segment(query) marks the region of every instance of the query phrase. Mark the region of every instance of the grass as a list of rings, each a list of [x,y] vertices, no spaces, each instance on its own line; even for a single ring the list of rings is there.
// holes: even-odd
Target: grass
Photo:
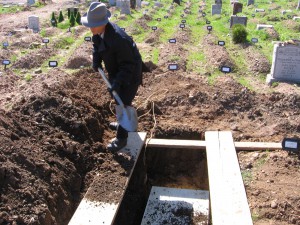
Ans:
[[[63,37],[59,39],[58,40],[54,45],[54,47],[60,49],[64,49],[68,47],[69,46],[70,46],[75,42],[74,37]]]
[[[0,14],[16,13],[17,12],[21,10],[22,8],[23,7],[17,6],[11,6],[8,8],[1,6],[0,7]]]
[[[157,64],[159,60],[159,50],[160,49],[156,48],[154,50],[153,48],[152,55],[152,62],[155,64]]]
[[[237,78],[238,82],[243,86],[249,89],[250,90],[254,91],[255,90],[254,87],[251,86],[249,81],[246,77],[242,76],[241,76]]]
[[[252,172],[249,170],[244,170],[242,171],[241,172],[242,178],[245,185],[249,185],[250,183],[253,179]]]
[[[30,74],[26,74],[24,77],[25,81],[29,82],[30,81],[32,80],[32,75]]]

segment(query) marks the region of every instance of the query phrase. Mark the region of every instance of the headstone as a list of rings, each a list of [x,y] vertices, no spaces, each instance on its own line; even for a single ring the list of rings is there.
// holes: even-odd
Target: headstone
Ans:
[[[156,1],[154,4],[156,6],[160,8],[164,6],[163,5],[161,2]]]
[[[222,5],[220,4],[214,4],[213,3],[212,8],[211,12],[212,10],[212,15],[216,15],[214,14],[220,15],[222,11]]]
[[[233,5],[233,15],[235,15],[240,12],[242,12],[243,4],[238,2],[235,2]]]
[[[31,15],[33,16],[29,16],[28,19],[29,22],[27,23],[29,23],[28,28],[34,30],[34,31],[38,31],[40,30],[39,27],[39,17],[37,16]]]
[[[297,6],[297,8],[295,9],[299,10],[300,8],[300,0],[299,0]]]
[[[230,23],[230,28],[235,24],[241,24],[245,26],[247,26],[247,17],[245,16],[231,16]]]
[[[247,5],[247,6],[252,5],[254,4],[254,0],[248,0]]]
[[[116,4],[116,0],[109,0],[110,7],[111,6],[115,6]]]
[[[144,6],[149,6],[150,4],[150,3],[146,1],[142,1],[141,5]]]
[[[270,84],[275,81],[285,81],[299,83],[300,81],[300,45],[298,44],[294,45],[292,44],[288,44],[278,43],[274,45],[273,55],[273,59],[272,63],[271,72],[267,77],[267,83]]]
[[[35,4],[35,0],[27,0],[27,4],[30,6],[34,4]]]
[[[265,9],[255,9],[255,12],[265,12]]]
[[[136,8],[141,8],[142,7],[141,3],[143,2],[140,0],[136,0]]]
[[[259,24],[257,24],[257,28],[255,29],[259,30],[267,28],[273,28],[273,25]]]
[[[294,15],[293,20],[299,20],[300,18],[300,17],[295,16]]]
[[[215,0],[215,4],[221,4],[222,6],[222,0]]]
[[[285,15],[287,13],[291,13],[293,11],[291,10],[282,10],[282,14]]]
[[[124,14],[129,15],[131,14],[130,7],[130,1],[128,0],[117,0],[117,5],[121,10],[120,14]]]

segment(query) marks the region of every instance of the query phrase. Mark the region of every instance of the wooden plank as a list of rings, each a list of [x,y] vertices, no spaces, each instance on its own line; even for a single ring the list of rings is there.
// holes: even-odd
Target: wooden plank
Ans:
[[[147,142],[147,147],[151,147],[170,148],[181,148],[194,149],[205,150],[206,148],[206,141],[190,140],[166,139],[147,139],[146,144]],[[281,143],[267,142],[234,142],[234,143],[236,150],[256,151],[263,150],[275,150],[282,149]]]
[[[208,224],[209,210],[209,192],[202,190],[183,189],[162,187],[153,186],[151,190],[141,225],[157,224],[192,224],[197,219],[197,224]]]
[[[211,205],[212,223],[215,225],[253,225],[250,210],[248,205],[247,198],[241,175],[240,169],[232,136],[231,131],[209,131],[205,132],[205,136],[207,152],[207,158],[209,181],[210,199]]]
[[[132,168],[129,176],[120,198],[117,204],[112,203],[112,204],[107,203],[103,202],[93,201],[86,197],[89,193],[93,193],[97,186],[97,185],[93,183],[97,180],[95,177],[94,181],[88,189],[86,194],[84,198],[83,198],[74,214],[69,223],[69,225],[110,225],[112,224],[117,211],[127,187],[128,184],[141,150],[145,142],[146,138],[146,132],[140,132],[138,133],[134,132],[129,132],[128,142],[127,146],[120,150],[117,154],[124,154],[134,160],[135,162]],[[112,188],[111,192],[112,194],[116,191]]]

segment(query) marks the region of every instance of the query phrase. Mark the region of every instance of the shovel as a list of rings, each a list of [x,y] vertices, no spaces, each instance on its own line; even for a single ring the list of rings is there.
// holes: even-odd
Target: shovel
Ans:
[[[118,122],[124,129],[130,132],[133,132],[137,130],[138,121],[137,116],[137,114],[136,109],[130,106],[125,106],[122,101],[121,99],[115,90],[113,90],[112,93],[113,97],[114,97],[119,105],[116,105],[116,114]],[[111,88],[111,85],[104,73],[99,67],[98,70],[103,79],[109,88]]]

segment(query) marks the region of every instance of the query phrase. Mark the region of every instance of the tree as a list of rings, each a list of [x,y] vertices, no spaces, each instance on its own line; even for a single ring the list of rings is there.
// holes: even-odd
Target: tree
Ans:
[[[70,25],[71,27],[75,26],[75,21],[76,23],[75,17],[73,12],[70,13],[70,18],[69,19]]]
[[[56,20],[55,14],[56,13],[52,12],[51,21],[52,26],[55,27],[57,26],[57,18]]]
[[[80,25],[81,25],[81,15],[79,11],[78,11],[76,15],[76,23]]]
[[[59,23],[63,21],[64,21],[64,17],[62,11],[60,11],[58,21]]]

